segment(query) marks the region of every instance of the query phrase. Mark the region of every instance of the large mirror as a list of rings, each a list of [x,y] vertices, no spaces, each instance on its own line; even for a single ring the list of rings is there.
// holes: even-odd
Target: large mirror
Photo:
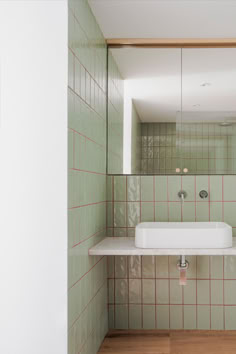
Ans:
[[[109,48],[108,53],[108,174],[149,174],[153,175],[194,174],[236,174],[236,48],[198,48],[190,49],[168,48],[146,48],[124,47],[122,48]]]

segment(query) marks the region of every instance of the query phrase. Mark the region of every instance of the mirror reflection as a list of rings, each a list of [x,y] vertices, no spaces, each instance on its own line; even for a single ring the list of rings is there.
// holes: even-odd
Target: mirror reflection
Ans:
[[[167,48],[125,48],[109,48],[108,64],[108,174],[162,174],[166,175],[177,174],[236,174],[236,48],[179,49]],[[117,100],[117,91],[119,95]]]

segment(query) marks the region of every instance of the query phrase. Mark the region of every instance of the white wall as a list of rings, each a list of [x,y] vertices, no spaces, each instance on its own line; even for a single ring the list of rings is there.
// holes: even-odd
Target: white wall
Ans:
[[[67,198],[67,4],[65,0],[9,1],[0,0],[0,107],[1,111],[0,134],[0,353],[9,354],[65,354],[67,350]]]

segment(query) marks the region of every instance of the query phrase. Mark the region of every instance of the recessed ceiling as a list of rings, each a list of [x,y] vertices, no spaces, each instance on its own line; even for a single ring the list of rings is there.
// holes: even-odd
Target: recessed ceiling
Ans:
[[[165,0],[89,0],[89,3],[105,37],[106,38],[213,38],[236,37],[236,25],[235,21],[236,11],[236,1],[232,0]]]
[[[174,122],[181,118],[179,111],[184,111],[182,118],[189,121],[223,121],[227,119],[235,119],[236,115],[236,48],[183,49],[181,54],[181,49],[133,48],[118,48],[116,49],[110,49],[122,76],[125,81],[125,94],[131,97],[133,100],[142,122]]]

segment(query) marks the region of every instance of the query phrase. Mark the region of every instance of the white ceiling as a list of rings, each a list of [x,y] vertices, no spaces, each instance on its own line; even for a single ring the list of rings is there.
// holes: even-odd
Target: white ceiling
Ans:
[[[178,113],[182,108],[183,112],[189,112],[182,117],[194,121],[198,120],[217,121],[223,121],[228,118],[236,117],[236,48],[216,49],[182,49],[182,67],[181,64],[181,49],[119,48],[121,49],[112,49],[112,53],[118,65],[122,76],[125,81],[125,94],[130,96],[134,101],[137,110],[140,117],[143,122],[172,122],[181,117]],[[181,91],[182,93],[182,103],[181,100]]]
[[[230,0],[161,0],[89,0],[89,3],[96,18],[106,38],[157,38],[193,38],[236,37],[236,1]]]

